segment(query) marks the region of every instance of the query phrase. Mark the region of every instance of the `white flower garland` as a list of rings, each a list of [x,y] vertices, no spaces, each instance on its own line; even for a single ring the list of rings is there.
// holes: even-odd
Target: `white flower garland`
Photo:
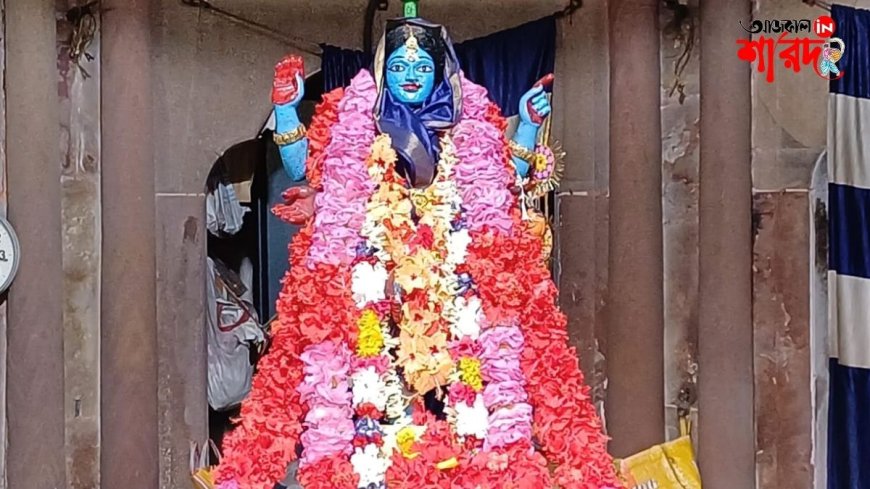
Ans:
[[[440,180],[437,190],[442,197],[445,206],[450,208],[434,214],[440,219],[444,220],[443,224],[448,231],[446,238],[447,255],[441,265],[443,276],[448,278],[453,297],[443,304],[442,314],[448,322],[452,339],[458,341],[468,337],[473,343],[477,341],[481,331],[482,309],[480,299],[474,295],[468,298],[458,294],[461,290],[456,268],[464,263],[468,254],[467,250],[472,241],[467,228],[452,229],[452,220],[461,217],[462,199],[456,184],[450,177],[454,167],[458,163],[455,146],[449,137],[443,137],[441,141],[442,157],[438,169]],[[477,393],[471,406],[463,402],[451,403],[448,396],[445,410],[454,432],[460,437],[473,436],[481,440],[485,438],[488,428],[488,412],[483,400],[482,391]],[[451,376],[451,382],[462,382],[457,362],[456,369]]]

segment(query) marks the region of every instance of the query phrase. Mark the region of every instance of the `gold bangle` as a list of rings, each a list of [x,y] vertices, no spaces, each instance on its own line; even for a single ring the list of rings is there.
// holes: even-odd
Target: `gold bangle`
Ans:
[[[296,143],[305,137],[307,133],[307,131],[304,124],[300,123],[295,129],[284,133],[273,133],[273,141],[279,146],[284,146]]]
[[[533,151],[520,145],[514,141],[510,141],[509,146],[511,151],[514,156],[523,160],[527,162],[532,163],[536,157],[536,153]]]

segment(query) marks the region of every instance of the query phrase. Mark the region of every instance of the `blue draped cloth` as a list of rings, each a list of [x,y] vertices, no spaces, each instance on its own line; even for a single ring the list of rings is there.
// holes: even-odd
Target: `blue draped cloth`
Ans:
[[[493,101],[500,106],[505,117],[518,114],[520,97],[537,81],[545,75],[553,72],[555,67],[556,17],[550,16],[520,26],[454,45],[461,68],[468,79],[485,87]],[[373,58],[360,51],[347,49],[322,44],[323,51],[321,68],[324,80],[324,92],[348,85],[350,81],[361,69],[370,67]]]
[[[870,10],[833,5],[831,14],[836,24],[835,36],[843,40],[845,51],[837,66],[844,76],[830,83],[828,133],[828,157],[829,273],[828,278],[830,307],[829,328],[832,349],[829,368],[830,394],[828,402],[827,489],[870,489],[870,305],[870,182],[870,147],[868,143],[870,123]]]

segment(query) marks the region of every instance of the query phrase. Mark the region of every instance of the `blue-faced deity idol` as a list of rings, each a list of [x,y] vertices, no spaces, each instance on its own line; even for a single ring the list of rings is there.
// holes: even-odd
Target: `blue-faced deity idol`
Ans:
[[[386,83],[388,88],[395,99],[401,102],[414,106],[419,106],[432,94],[435,84],[435,62],[432,56],[424,49],[419,46],[415,37],[410,37],[407,42],[392,53],[387,61]]]
[[[461,91],[459,79],[459,63],[443,28],[418,19],[402,19],[388,22],[386,33],[373,68],[379,85],[379,96],[375,113],[378,129],[391,137],[391,141],[400,158],[400,167],[414,187],[424,187],[432,182],[438,157],[440,134],[453,128],[461,116]]]

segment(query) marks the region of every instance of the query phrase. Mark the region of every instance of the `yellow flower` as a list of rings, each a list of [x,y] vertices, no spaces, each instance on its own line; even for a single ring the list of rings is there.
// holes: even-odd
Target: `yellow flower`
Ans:
[[[481,391],[483,387],[483,382],[480,370],[480,360],[475,358],[462,358],[459,362],[460,377],[463,382],[474,390],[477,391]]]
[[[412,459],[417,457],[420,453],[413,452],[413,446],[416,441],[416,434],[413,428],[409,427],[405,427],[398,432],[396,437],[396,441],[399,449],[405,458]]]
[[[546,155],[540,153],[536,153],[534,159],[534,167],[537,172],[542,172],[547,169],[548,161]]]
[[[379,321],[375,313],[370,310],[366,310],[360,317],[358,321],[359,336],[357,344],[357,354],[361,357],[371,357],[379,355],[384,346],[384,340]]]

